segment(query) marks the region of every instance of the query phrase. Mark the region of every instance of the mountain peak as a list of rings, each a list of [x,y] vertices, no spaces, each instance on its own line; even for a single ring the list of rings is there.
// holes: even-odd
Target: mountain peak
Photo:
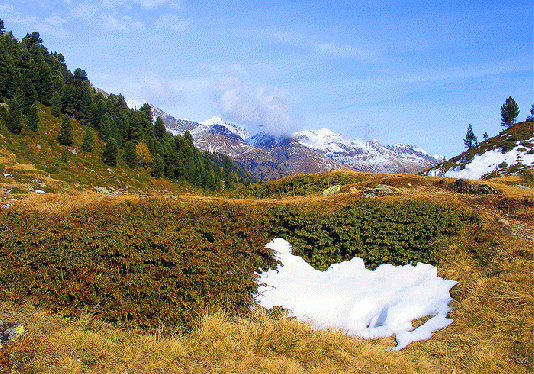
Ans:
[[[264,133],[251,134],[244,128],[216,116],[199,123],[194,121],[178,120],[151,105],[154,115],[161,116],[170,133],[183,135],[188,130],[193,137],[196,146],[206,151],[223,153],[231,157],[259,178],[276,178],[296,173],[317,172],[335,169],[346,168],[364,171],[400,173],[417,172],[441,162],[415,145],[396,144],[393,146],[385,146],[375,139],[365,141],[360,139],[352,140],[325,127],[315,130],[306,130],[294,133],[289,137],[277,137]],[[144,104],[139,101],[127,100],[128,106],[139,108]]]
[[[241,139],[245,140],[251,137],[251,134],[244,128],[229,122],[224,121],[221,117],[215,116],[205,121],[201,122],[201,125],[208,130],[214,128],[218,126],[222,127],[232,134],[236,135]]]

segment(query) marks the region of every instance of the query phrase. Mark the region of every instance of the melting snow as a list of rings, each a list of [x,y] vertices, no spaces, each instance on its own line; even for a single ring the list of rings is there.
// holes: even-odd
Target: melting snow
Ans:
[[[301,258],[291,254],[291,245],[283,239],[277,238],[265,246],[274,250],[283,265],[276,270],[270,270],[260,274],[257,301],[265,308],[279,306],[291,310],[291,315],[300,320],[310,321],[318,328],[340,328],[352,335],[367,338],[377,338],[390,336],[395,334],[398,345],[392,350],[400,350],[412,342],[429,339],[433,332],[448,326],[453,321],[447,318],[447,313],[451,310],[448,305],[451,299],[449,291],[457,282],[437,277],[437,270],[434,266],[420,263],[416,265],[394,266],[385,264],[372,271],[366,269],[362,258],[355,258],[349,261],[332,265],[327,271],[317,271]],[[427,316],[434,316],[420,326],[413,329],[412,321]]]
[[[481,155],[476,155],[471,162],[467,164],[463,170],[458,167],[449,170],[442,176],[454,178],[462,178],[474,180],[481,179],[483,175],[490,173],[497,169],[499,165],[505,162],[509,165],[517,164],[519,160],[524,164],[530,167],[534,167],[534,154],[529,154],[518,149],[525,148],[519,145],[512,150],[503,154],[500,149],[487,151]]]

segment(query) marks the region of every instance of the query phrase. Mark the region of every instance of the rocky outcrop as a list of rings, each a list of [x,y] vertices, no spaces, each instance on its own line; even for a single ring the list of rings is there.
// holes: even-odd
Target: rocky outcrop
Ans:
[[[483,183],[470,182],[466,180],[462,179],[457,179],[454,184],[454,190],[459,193],[478,194],[497,194],[498,192],[496,189],[487,184]]]

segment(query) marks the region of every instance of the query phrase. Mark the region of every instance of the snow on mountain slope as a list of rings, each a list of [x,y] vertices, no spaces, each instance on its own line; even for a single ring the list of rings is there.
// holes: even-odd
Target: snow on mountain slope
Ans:
[[[534,168],[534,153],[529,154],[527,149],[521,145],[518,140],[516,147],[507,152],[503,153],[501,149],[489,150],[480,155],[476,154],[472,160],[464,165],[450,168],[444,173],[438,169],[428,173],[429,176],[441,176],[455,178],[461,178],[474,180],[481,179],[484,175],[489,174],[505,167],[515,166],[519,164]],[[534,143],[534,137],[529,141]]]
[[[128,100],[125,100],[126,103],[129,108],[132,109],[138,110],[139,109],[146,103],[139,100],[131,99]]]
[[[192,135],[196,146],[205,151],[222,153],[229,156],[258,177],[271,179],[299,173],[311,173],[339,169],[354,169],[364,171],[399,173],[417,172],[437,164],[438,160],[416,146],[399,144],[391,146],[383,146],[377,141],[350,140],[326,128],[297,132],[288,137],[277,138],[265,133],[250,134],[246,129],[215,116],[201,123],[187,120],[178,120],[151,104],[153,116],[162,118],[168,131],[175,135],[183,135],[187,130]],[[128,107],[138,109],[144,104],[140,101],[127,100]],[[270,169],[280,169],[275,171]]]
[[[413,145],[398,144],[391,146],[383,146],[377,140],[365,141],[359,139],[353,140],[343,138],[341,134],[337,134],[328,129],[324,128],[319,130],[306,130],[293,134],[294,138],[301,144],[305,146],[318,151],[335,160],[358,170],[378,172],[388,172],[392,173],[405,172],[416,172],[437,164],[439,160],[430,155],[420,148]]]
[[[215,116],[205,121],[201,122],[201,125],[207,128],[212,128],[218,126],[225,128],[229,132],[238,136],[242,139],[245,140],[251,137],[250,133],[245,129],[241,127],[223,120],[219,117]]]
[[[475,179],[482,179],[487,176],[510,175],[516,174],[526,168],[534,168],[534,124],[531,122],[522,122],[516,124],[510,128],[504,130],[499,134],[482,142],[475,147],[467,150],[461,154],[446,161],[429,170],[425,175],[432,176],[440,176],[456,178]]]

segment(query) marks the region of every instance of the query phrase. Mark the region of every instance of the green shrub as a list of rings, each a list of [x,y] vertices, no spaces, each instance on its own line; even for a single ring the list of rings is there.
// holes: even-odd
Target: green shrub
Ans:
[[[360,201],[335,210],[328,207],[301,208],[292,206],[282,206],[277,208],[275,213],[277,224],[273,229],[278,235],[284,237],[293,245],[294,253],[301,256],[314,267],[324,270],[334,263],[347,260],[357,256],[363,258],[368,268],[373,269],[384,263],[399,265],[422,261],[435,264],[439,258],[439,248],[436,244],[441,238],[454,236],[465,223],[475,221],[476,218],[462,213],[453,208],[429,203],[413,201],[394,204],[364,201]]]
[[[294,252],[319,269],[326,269],[330,264],[360,256],[371,269],[382,263],[404,264],[421,261],[436,263],[447,239],[452,237],[467,224],[475,222],[476,218],[450,207],[414,201],[394,204],[367,200],[336,206],[249,205],[197,202],[193,204],[151,199],[110,205],[97,204],[63,213],[25,213],[12,209],[0,211],[0,295],[0,299],[18,302],[29,298],[37,304],[71,315],[89,312],[109,321],[147,328],[156,328],[163,324],[170,329],[189,329],[204,312],[211,312],[223,308],[233,313],[246,312],[254,302],[253,296],[257,290],[255,271],[272,268],[277,264],[265,244],[275,237],[283,237],[293,244]]]

